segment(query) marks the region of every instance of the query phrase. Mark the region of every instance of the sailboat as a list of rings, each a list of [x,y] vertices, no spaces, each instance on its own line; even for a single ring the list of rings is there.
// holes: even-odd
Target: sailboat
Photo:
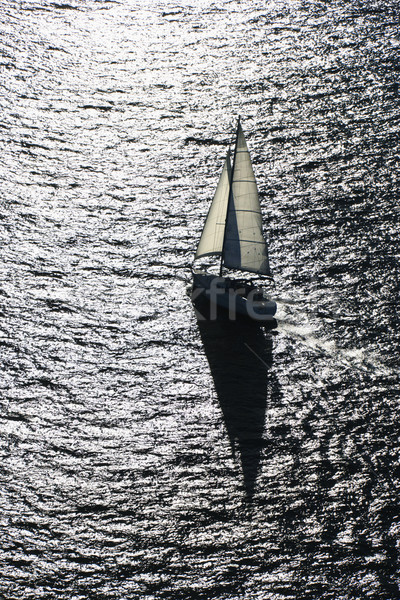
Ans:
[[[264,295],[263,288],[253,282],[254,275],[272,280],[266,241],[263,235],[261,210],[258,192],[249,152],[239,117],[238,121],[232,165],[229,150],[221,174],[204,226],[197,249],[193,265],[193,277],[192,299],[206,299],[213,311],[218,307],[227,310],[232,321],[241,316],[258,322],[266,323],[275,321],[276,303]],[[199,259],[212,256],[220,256],[219,275],[206,270],[200,270],[194,267]],[[235,275],[231,276],[223,274],[223,268],[234,271]],[[240,277],[235,276],[240,271]],[[242,273],[248,274],[242,278]]]

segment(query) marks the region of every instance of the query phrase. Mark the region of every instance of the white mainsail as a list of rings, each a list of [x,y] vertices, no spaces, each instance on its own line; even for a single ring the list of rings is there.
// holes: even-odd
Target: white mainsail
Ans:
[[[210,255],[221,255],[223,248],[227,210],[229,196],[231,172],[230,158],[228,152],[224,165],[217,187],[204,227],[197,249],[195,258]]]
[[[239,121],[238,126],[232,176],[226,221],[225,234],[223,246],[223,265],[229,268],[267,275],[271,275],[266,244],[262,231],[262,218],[257,187],[245,138]]]

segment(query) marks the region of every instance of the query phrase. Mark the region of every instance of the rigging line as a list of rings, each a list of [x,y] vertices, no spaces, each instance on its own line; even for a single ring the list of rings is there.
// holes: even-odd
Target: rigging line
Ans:
[[[267,364],[259,355],[256,351],[255,351],[245,342],[244,344],[259,360],[267,367],[268,371],[270,368]]]

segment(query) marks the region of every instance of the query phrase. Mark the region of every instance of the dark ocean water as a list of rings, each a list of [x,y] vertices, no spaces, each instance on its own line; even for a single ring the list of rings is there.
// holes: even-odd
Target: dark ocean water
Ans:
[[[399,598],[400,507],[399,304],[400,7],[398,1],[285,1],[231,0],[170,3],[160,1],[0,0],[0,192],[0,412],[0,595],[7,600],[134,600],[138,599],[299,600],[393,600]],[[242,119],[259,186],[275,284],[271,292],[278,302],[278,327],[273,334],[235,322],[197,322],[187,291],[192,258],[238,114]]]

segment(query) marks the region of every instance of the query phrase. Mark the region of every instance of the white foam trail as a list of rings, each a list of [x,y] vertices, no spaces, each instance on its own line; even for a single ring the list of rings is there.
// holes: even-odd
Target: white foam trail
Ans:
[[[298,320],[302,324],[296,325],[294,311],[290,315],[286,313],[284,308],[279,302],[276,316],[278,323],[278,330],[286,333],[290,336],[299,340],[307,347],[326,355],[337,362],[350,369],[356,369],[365,372],[373,372],[377,374],[397,377],[398,373],[393,368],[387,367],[378,355],[370,352],[361,348],[345,349],[339,348],[334,340],[332,340],[314,335],[315,327],[309,322],[305,313],[302,313]]]

